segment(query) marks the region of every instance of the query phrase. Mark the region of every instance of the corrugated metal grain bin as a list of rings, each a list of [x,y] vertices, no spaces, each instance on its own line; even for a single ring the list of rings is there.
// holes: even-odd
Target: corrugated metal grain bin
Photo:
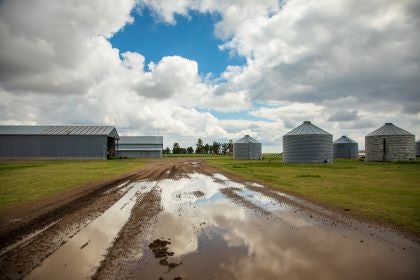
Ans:
[[[261,143],[256,140],[248,135],[245,135],[244,137],[233,143],[233,158],[236,159],[243,159],[258,160],[262,159],[262,147]]]
[[[117,152],[118,156],[122,157],[135,158],[155,158],[162,157],[163,145],[163,136],[121,136],[118,142],[118,147]]]
[[[109,126],[0,126],[0,158],[7,159],[105,159],[115,155],[115,144],[119,137],[115,127]]]
[[[333,152],[334,158],[358,158],[358,143],[354,141],[346,136],[342,136],[342,137],[334,141],[333,146]]]
[[[420,157],[420,140],[416,142],[416,156]]]
[[[329,163],[333,162],[333,141],[331,134],[314,125],[309,121],[305,121],[303,124],[292,130],[283,136],[283,161],[286,163]]]
[[[410,160],[415,159],[415,136],[412,134],[390,123],[385,123],[385,125],[374,131],[366,136],[365,139],[366,161],[387,161]]]

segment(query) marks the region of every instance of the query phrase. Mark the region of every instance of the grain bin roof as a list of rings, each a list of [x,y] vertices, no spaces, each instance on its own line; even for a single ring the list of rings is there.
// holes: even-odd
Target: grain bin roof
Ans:
[[[309,121],[304,121],[302,125],[299,126],[285,134],[286,135],[297,135],[316,134],[326,134],[330,135],[331,134],[322,129],[314,125]]]
[[[244,137],[236,141],[235,143],[256,143],[256,144],[260,143],[260,142],[253,138],[248,135],[245,135]]]
[[[342,136],[342,137],[334,141],[335,144],[348,144],[350,143],[354,144],[358,143],[354,141],[346,136]]]
[[[148,144],[159,145],[163,145],[163,136],[120,136],[119,144]]]
[[[119,137],[115,127],[111,126],[0,126],[0,135],[105,135],[119,140]]]
[[[376,130],[366,136],[371,136],[390,135],[414,135],[396,126],[391,123],[385,123],[385,125]]]

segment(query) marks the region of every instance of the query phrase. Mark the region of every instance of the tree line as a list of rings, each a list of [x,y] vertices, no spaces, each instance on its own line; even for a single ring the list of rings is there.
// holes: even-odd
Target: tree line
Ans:
[[[202,139],[198,139],[196,145],[195,150],[192,146],[184,148],[180,146],[180,144],[176,142],[173,145],[172,150],[168,147],[162,151],[165,154],[194,154],[192,153],[201,154],[220,154],[227,155],[233,153],[233,142],[234,141],[230,140],[226,143],[222,143],[214,141],[212,144],[204,143]]]

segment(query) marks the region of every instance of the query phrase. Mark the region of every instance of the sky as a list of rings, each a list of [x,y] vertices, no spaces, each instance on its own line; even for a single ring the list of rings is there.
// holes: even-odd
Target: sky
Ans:
[[[165,147],[177,142],[184,146],[193,146],[199,137],[206,142],[236,140],[247,133],[263,143],[263,152],[281,152],[283,135],[307,119],[332,134],[335,139],[345,135],[359,142],[359,147],[364,149],[364,136],[390,121],[420,138],[420,2],[415,0],[372,0],[364,1],[342,0],[142,0],[122,0],[117,2],[109,0],[73,1],[23,0],[2,0],[0,6],[0,125],[115,125],[120,135],[163,135]]]

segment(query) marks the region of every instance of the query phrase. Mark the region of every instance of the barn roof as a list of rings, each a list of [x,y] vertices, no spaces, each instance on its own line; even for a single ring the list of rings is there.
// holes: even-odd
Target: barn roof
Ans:
[[[114,126],[0,126],[0,135],[102,135],[114,138],[119,140],[119,136]]]
[[[120,136],[119,144],[136,144],[149,145],[147,144],[156,145],[163,145],[163,136]]]

